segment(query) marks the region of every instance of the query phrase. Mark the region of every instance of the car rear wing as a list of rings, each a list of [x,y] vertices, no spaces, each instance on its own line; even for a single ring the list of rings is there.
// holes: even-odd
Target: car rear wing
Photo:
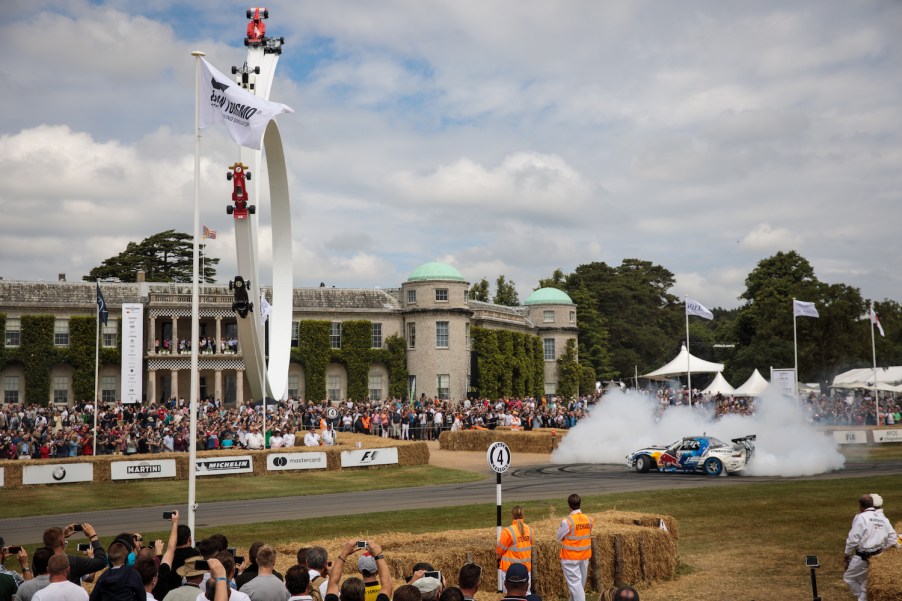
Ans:
[[[756,435],[747,435],[747,436],[736,438],[730,439],[735,444],[743,447],[747,450],[749,458],[754,454]]]

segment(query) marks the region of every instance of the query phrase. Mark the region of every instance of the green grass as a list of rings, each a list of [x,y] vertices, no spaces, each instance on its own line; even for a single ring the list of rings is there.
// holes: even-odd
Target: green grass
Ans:
[[[253,478],[251,487],[249,476],[228,476],[213,478],[198,478],[196,484],[196,498],[199,503],[212,499],[244,500],[408,487],[441,484],[467,483],[483,479],[484,475],[426,465],[358,470],[282,473]],[[105,482],[65,485],[66,507],[90,507],[94,510],[101,510],[181,504],[187,500],[188,481],[141,481]],[[0,494],[4,518],[54,514],[60,512],[60,487],[48,485],[23,487]]]

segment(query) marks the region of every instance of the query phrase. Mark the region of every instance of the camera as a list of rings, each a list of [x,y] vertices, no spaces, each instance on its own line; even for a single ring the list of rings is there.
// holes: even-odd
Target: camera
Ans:
[[[361,549],[366,549],[368,544],[367,541],[357,541],[356,544],[356,548]]]
[[[245,557],[243,556],[234,556],[234,561],[236,566],[241,565],[245,562]]]
[[[81,524],[75,524],[73,529],[74,529],[75,532],[82,532],[83,530],[83,525]]]
[[[166,520],[171,520],[173,517],[175,512],[173,511],[167,511],[163,512],[163,519]]]
[[[208,570],[209,566],[208,561],[204,560],[197,560],[194,564],[195,569],[200,570]]]
[[[812,555],[805,556],[806,567],[811,568],[819,568],[820,566],[817,556]]]
[[[437,579],[441,582],[441,572],[439,571],[426,571],[424,575],[424,577],[429,577]]]
[[[88,551],[91,547],[91,543],[79,543],[77,546],[77,550],[80,552]]]
[[[10,546],[8,547],[7,548],[7,552],[10,554],[17,554],[23,548],[20,546]]]

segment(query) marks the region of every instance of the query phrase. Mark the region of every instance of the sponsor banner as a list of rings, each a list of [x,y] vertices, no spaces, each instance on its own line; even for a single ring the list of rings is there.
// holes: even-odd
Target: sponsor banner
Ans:
[[[93,463],[70,463],[68,464],[54,464],[23,467],[22,480],[23,485],[38,484],[50,484],[80,482],[91,482],[93,478]]]
[[[164,460],[128,461],[117,461],[111,463],[111,480],[122,480],[155,478],[176,477],[176,462],[173,458]]]
[[[2,488],[3,487],[5,483],[5,479],[4,468],[0,467],[0,488]]]
[[[143,394],[142,369],[144,344],[143,335],[143,304],[137,303],[122,303],[121,338],[121,399],[123,403],[141,403]]]
[[[867,430],[838,430],[833,432],[834,441],[838,444],[867,444]]]
[[[902,429],[873,429],[874,442],[880,443],[897,442],[902,442]]]
[[[229,456],[225,457],[214,457],[199,459],[196,460],[196,476],[249,473],[253,472],[253,464],[251,456]]]
[[[775,369],[771,368],[771,384],[776,386],[779,391],[784,395],[790,398],[795,398],[797,393],[797,385],[795,369]]]
[[[398,463],[398,455],[397,448],[364,449],[360,449],[341,452],[341,467],[356,467],[374,465],[389,465]]]
[[[327,469],[327,455],[323,452],[298,452],[294,453],[272,453],[267,456],[267,471],[282,470],[292,470],[323,469]]]

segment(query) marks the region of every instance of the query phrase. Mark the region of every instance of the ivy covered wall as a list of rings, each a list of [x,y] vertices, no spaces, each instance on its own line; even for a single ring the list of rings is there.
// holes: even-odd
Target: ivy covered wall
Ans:
[[[478,373],[473,383],[481,397],[495,399],[505,396],[542,396],[544,389],[544,359],[541,341],[537,336],[531,334],[475,327],[471,331],[474,348],[478,357]]]

